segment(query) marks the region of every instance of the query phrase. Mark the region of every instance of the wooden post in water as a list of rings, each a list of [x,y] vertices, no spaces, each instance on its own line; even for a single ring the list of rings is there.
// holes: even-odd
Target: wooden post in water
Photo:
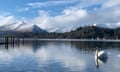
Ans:
[[[8,49],[8,36],[5,36],[5,42],[4,40],[5,48]]]
[[[5,36],[5,42],[3,43],[8,44],[8,36]]]
[[[11,36],[11,45],[14,49],[14,36]]]

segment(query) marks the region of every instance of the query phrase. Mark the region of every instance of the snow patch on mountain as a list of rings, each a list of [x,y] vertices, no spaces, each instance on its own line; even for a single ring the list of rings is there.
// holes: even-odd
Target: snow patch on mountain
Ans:
[[[36,24],[29,24],[22,21],[20,21],[18,22],[7,25],[1,26],[0,29],[2,31],[13,31],[26,32],[48,32],[42,29]]]

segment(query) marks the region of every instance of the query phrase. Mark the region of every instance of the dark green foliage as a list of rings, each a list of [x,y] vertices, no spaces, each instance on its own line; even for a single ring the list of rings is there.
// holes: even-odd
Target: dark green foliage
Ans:
[[[95,39],[99,38],[103,39],[104,38],[111,39],[115,38],[114,35],[115,37],[114,33],[114,29],[102,28],[100,27],[88,26],[87,27],[79,28],[74,31],[73,31],[66,33],[63,34],[63,39],[64,37],[71,38],[75,38],[79,39],[77,38],[82,39]],[[116,30],[116,32],[117,32],[117,31]],[[119,33],[118,32],[118,34],[119,34]],[[117,34],[116,33],[116,35],[117,35]]]

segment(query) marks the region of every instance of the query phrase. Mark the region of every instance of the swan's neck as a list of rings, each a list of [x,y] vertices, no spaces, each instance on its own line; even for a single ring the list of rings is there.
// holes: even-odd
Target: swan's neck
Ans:
[[[98,58],[98,50],[96,48],[95,55],[95,62],[97,69],[99,67]]]
[[[97,58],[98,58],[98,51],[97,49],[95,53]]]

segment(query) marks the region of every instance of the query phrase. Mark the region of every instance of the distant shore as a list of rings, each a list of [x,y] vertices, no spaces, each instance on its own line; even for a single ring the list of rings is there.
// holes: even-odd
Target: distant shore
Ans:
[[[120,39],[51,39],[45,38],[47,39],[43,38],[45,39],[37,38],[24,38],[24,40],[36,40],[49,41],[85,41],[98,42],[120,42]],[[1,42],[0,40],[0,43],[4,43],[5,41],[5,39],[4,38],[0,38]],[[19,38],[19,40],[23,40],[23,38]],[[18,38],[15,38],[16,41]],[[9,39],[9,41],[10,41],[10,40]]]
[[[23,40],[40,40],[47,41],[45,40],[52,41],[93,41],[106,42],[120,42],[120,39],[46,39],[34,38],[26,38]]]

